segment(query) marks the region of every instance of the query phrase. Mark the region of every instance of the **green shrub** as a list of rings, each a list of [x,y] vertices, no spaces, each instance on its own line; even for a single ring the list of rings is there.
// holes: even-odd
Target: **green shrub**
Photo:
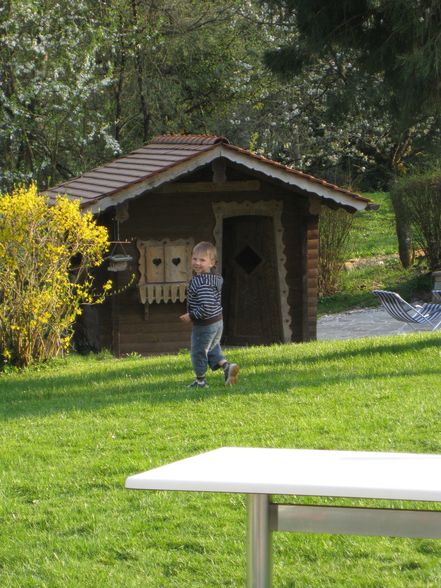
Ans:
[[[81,304],[99,301],[102,297],[93,296],[91,292],[92,284],[91,269],[101,264],[108,245],[107,229],[98,226],[90,213],[81,214],[78,201],[74,202],[60,196],[51,207],[45,197],[38,195],[35,185],[28,189],[21,188],[0,197],[0,355],[7,364],[22,366],[55,357],[69,346],[72,335],[72,326],[81,309]]]
[[[322,297],[334,294],[337,289],[338,277],[344,263],[349,241],[349,237],[354,217],[343,209],[333,210],[323,206],[320,216],[319,228],[320,232],[319,271],[318,279],[319,293]]]
[[[430,172],[412,175],[396,181],[392,189],[392,197],[400,201],[405,215],[411,225],[414,244],[423,251],[426,257],[430,271],[441,270],[441,169],[438,168]]]

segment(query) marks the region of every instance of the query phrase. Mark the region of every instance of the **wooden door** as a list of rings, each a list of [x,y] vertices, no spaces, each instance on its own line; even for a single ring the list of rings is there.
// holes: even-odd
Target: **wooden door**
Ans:
[[[273,221],[272,217],[256,216],[239,216],[225,219],[223,225],[223,274],[224,278],[223,301],[225,326],[224,331],[224,343],[232,345],[243,345],[266,344],[283,341],[277,263],[275,247]]]

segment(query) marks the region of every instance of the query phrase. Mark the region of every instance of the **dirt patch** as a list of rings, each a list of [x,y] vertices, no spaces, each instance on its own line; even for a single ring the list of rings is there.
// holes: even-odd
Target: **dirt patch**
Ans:
[[[361,258],[350,259],[344,263],[344,268],[347,272],[361,267],[368,267],[372,266],[385,265],[386,262],[390,260],[398,260],[399,258],[398,254],[393,254],[389,255],[385,255]]]

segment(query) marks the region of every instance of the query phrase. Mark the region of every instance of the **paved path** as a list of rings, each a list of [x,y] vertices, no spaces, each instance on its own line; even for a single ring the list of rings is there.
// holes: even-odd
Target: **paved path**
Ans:
[[[385,311],[380,308],[366,309],[354,310],[338,314],[329,315],[325,315],[318,319],[317,332],[317,340],[349,339],[373,336],[390,335],[399,334],[404,324],[390,317]],[[403,333],[409,333],[415,330],[410,326],[405,326]],[[416,330],[428,331],[428,329],[423,327]]]

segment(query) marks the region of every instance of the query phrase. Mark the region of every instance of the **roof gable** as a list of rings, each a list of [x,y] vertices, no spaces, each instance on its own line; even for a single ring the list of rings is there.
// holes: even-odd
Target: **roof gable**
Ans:
[[[176,179],[216,160],[222,158],[291,187],[334,202],[339,206],[343,206],[354,210],[364,209],[370,204],[369,200],[359,195],[330,183],[230,144],[226,138],[218,136],[202,135],[166,135],[157,137],[150,143],[124,156],[47,190],[43,193],[53,200],[58,194],[81,200],[81,206],[96,214],[109,208]]]

